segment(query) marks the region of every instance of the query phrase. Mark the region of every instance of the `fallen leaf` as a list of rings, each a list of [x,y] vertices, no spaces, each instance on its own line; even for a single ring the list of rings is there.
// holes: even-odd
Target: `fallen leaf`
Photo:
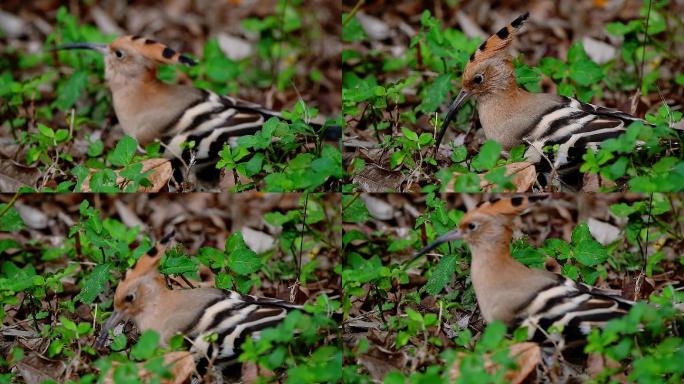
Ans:
[[[151,174],[147,178],[152,185],[148,187],[142,187],[136,192],[142,192],[151,193],[158,192],[165,187],[173,174],[173,170],[170,162],[168,159],[160,158],[155,158],[142,161],[143,167],[141,172],[143,173],[151,171]],[[90,175],[85,180],[82,187],[82,192],[92,192],[89,185],[91,175],[98,170],[90,169]],[[114,171],[117,175],[117,184],[123,188],[126,180],[122,177],[118,176],[121,170]]]
[[[43,229],[47,228],[49,223],[49,219],[47,215],[41,210],[37,208],[24,204],[20,202],[16,202],[14,206],[21,217],[26,226],[33,229]]]
[[[394,218],[395,208],[393,207],[384,200],[367,194],[362,194],[361,198],[364,202],[371,216],[379,220],[385,221]]]
[[[246,246],[258,254],[260,254],[270,250],[274,248],[275,244],[275,239],[271,236],[263,232],[255,230],[246,226],[241,228],[241,232],[243,236]]]
[[[241,38],[222,32],[217,35],[218,44],[221,50],[226,56],[232,60],[237,61],[244,59],[253,55],[253,44]]]
[[[617,49],[611,45],[601,41],[585,36],[582,40],[583,45],[584,49],[587,54],[592,60],[598,64],[604,64],[612,60],[616,57],[617,53]]]
[[[26,187],[35,188],[41,173],[36,167],[31,167],[23,165],[11,160],[2,159],[4,160],[0,160],[0,192],[6,193],[18,191],[21,187]]]
[[[607,245],[617,240],[620,236],[620,229],[612,225],[596,219],[591,217],[587,219],[587,224],[592,235],[597,241],[603,245]]]
[[[589,193],[593,193],[600,192],[602,187],[613,187],[617,184],[610,180],[602,178],[600,175],[596,174],[588,173],[584,173],[582,183],[582,192]]]
[[[390,191],[399,191],[401,187],[401,183],[403,179],[402,173],[398,171],[389,171],[371,164],[353,178],[353,183],[359,186],[362,191],[373,193],[380,193]]]
[[[372,16],[366,14],[362,12],[357,12],[356,18],[361,25],[363,29],[368,35],[371,40],[384,40],[390,37],[392,31],[390,27],[382,20]]]

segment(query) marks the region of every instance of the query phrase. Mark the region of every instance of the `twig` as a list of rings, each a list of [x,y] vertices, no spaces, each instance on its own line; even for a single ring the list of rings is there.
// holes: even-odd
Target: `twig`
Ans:
[[[0,213],[0,217],[4,216],[7,212],[14,204],[18,198],[20,194],[19,193],[15,193],[12,198],[6,205]]]
[[[355,15],[365,3],[365,0],[359,0],[352,10],[348,13],[346,18],[343,20],[342,25],[343,27],[347,25],[354,17]]]
[[[643,85],[645,59],[646,44],[648,40],[648,29],[652,4],[652,0],[649,0],[649,4],[647,12],[646,19],[644,34],[644,39],[642,47],[642,58],[640,66],[638,83],[640,84],[640,89]]]

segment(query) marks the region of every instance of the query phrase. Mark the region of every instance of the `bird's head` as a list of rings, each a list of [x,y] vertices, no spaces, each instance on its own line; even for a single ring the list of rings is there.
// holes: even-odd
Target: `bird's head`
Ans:
[[[506,52],[506,48],[511,44],[513,37],[522,27],[529,16],[528,12],[517,18],[484,41],[471,56],[463,72],[461,89],[450,105],[436,142],[436,148],[438,149],[449,124],[465,101],[472,97],[478,99],[510,89],[515,83],[514,70],[510,55]]]
[[[136,316],[151,302],[153,298],[166,288],[164,279],[157,269],[164,253],[175,233],[171,232],[162,238],[159,242],[137,261],[134,267],[126,271],[125,277],[118,285],[114,295],[113,304],[114,310],[110,317],[103,326],[96,342],[96,347],[102,347],[107,339],[108,331],[120,323]]]
[[[414,257],[422,255],[444,243],[456,240],[464,240],[471,248],[478,247],[489,247],[505,239],[507,247],[511,236],[513,219],[527,209],[531,202],[546,199],[549,195],[530,195],[528,196],[516,196],[486,201],[464,215],[455,229],[444,234],[416,253]]]
[[[146,76],[156,76],[156,70],[159,64],[181,64],[192,66],[196,64],[194,60],[177,52],[165,45],[144,37],[127,35],[118,38],[109,44],[83,43],[68,44],[56,47],[55,50],[70,49],[87,49],[97,51],[104,55],[105,63],[105,76],[110,83],[125,82],[129,80],[141,79]]]

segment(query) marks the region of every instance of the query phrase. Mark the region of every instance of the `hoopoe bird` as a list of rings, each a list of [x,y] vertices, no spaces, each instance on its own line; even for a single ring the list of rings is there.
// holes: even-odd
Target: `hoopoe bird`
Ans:
[[[631,123],[638,121],[649,124],[643,120],[620,111],[581,102],[573,98],[547,93],[530,93],[517,85],[511,56],[505,51],[528,18],[530,13],[525,13],[484,41],[471,56],[463,71],[461,89],[450,105],[436,142],[436,149],[438,149],[450,123],[464,102],[470,98],[475,99],[479,118],[486,138],[498,142],[505,151],[521,144],[530,144],[525,153],[526,160],[537,165],[538,171],[543,172],[554,169],[560,173],[577,168],[587,148],[597,148],[603,140],[621,135]],[[545,147],[555,145],[559,147],[556,153],[543,152]]]
[[[443,243],[463,239],[470,249],[472,257],[471,269],[471,279],[479,307],[484,320],[488,323],[498,320],[506,324],[511,330],[525,325],[530,340],[541,342],[552,342],[561,349],[583,343],[593,327],[601,326],[610,320],[625,315],[634,303],[619,296],[619,292],[593,287],[570,279],[546,270],[529,268],[513,258],[510,253],[510,243],[512,236],[514,218],[527,209],[531,201],[545,199],[548,195],[532,195],[498,199],[483,203],[463,216],[457,228],[439,237],[433,242],[416,253],[415,257],[425,254]],[[557,333],[549,332],[550,328],[562,331]]]
[[[174,167],[176,180],[181,179],[184,173],[179,171],[193,165],[193,172],[200,181],[211,181],[217,177],[216,163],[223,146],[233,138],[256,133],[270,117],[281,118],[281,114],[254,103],[227,96],[222,96],[210,91],[183,85],[167,84],[157,78],[158,65],[163,64],[180,64],[188,66],[197,65],[194,60],[154,40],[139,36],[128,36],[117,37],[111,44],[78,43],[59,46],[54,49],[87,49],[97,51],[104,55],[105,69],[105,78],[112,95],[114,110],[124,133],[138,140],[139,144],[144,145],[159,139],[164,146],[164,156],[170,159]],[[339,134],[336,127],[323,127],[309,122],[323,137],[334,138]],[[195,146],[184,145],[193,141]]]
[[[276,325],[284,319],[288,312],[302,307],[283,300],[242,294],[214,288],[170,289],[167,285],[164,277],[158,270],[159,263],[173,236],[173,232],[164,237],[136,262],[135,266],[127,271],[124,278],[117,286],[113,301],[113,312],[104,325],[96,341],[96,346],[101,349],[106,343],[110,330],[122,322],[132,319],[139,331],[153,330],[158,333],[162,344],[166,344],[171,337],[181,334],[192,341],[190,351],[197,360],[205,364],[210,360],[215,367],[226,367],[237,361],[241,345],[248,337],[257,338],[261,330]],[[215,341],[209,341],[211,335],[216,335]]]

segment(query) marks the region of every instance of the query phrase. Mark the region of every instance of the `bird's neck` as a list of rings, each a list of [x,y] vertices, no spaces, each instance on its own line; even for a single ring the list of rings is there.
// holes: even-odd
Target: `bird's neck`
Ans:
[[[157,79],[156,71],[150,70],[141,76],[130,78],[121,78],[113,77],[109,82],[109,86],[112,93],[114,108],[118,119],[124,132],[128,135],[136,138],[141,145],[148,143],[159,137],[160,131],[168,120],[177,111],[170,111],[168,97],[174,94],[174,85],[166,84]]]
[[[488,138],[496,141],[502,145],[503,149],[508,150],[519,143],[520,140],[519,133],[528,125],[524,120],[527,116],[521,116],[520,105],[526,105],[531,94],[516,85],[514,80],[507,88],[492,92],[478,98],[478,115],[486,136]]]
[[[500,320],[507,323],[511,321],[509,303],[502,302],[497,294],[499,292],[509,292],[514,291],[525,281],[525,276],[529,276],[530,269],[513,258],[510,253],[510,243],[513,231],[509,228],[505,228],[503,232],[495,237],[496,241],[483,241],[470,244],[472,257],[471,270],[472,283],[482,314],[486,321]]]
[[[141,303],[142,309],[134,317],[135,325],[142,331],[152,329],[161,333],[161,324],[159,319],[164,318],[170,309],[168,304],[171,298],[172,292],[166,285],[162,276],[158,275],[153,278],[149,283],[146,290],[145,301]]]

